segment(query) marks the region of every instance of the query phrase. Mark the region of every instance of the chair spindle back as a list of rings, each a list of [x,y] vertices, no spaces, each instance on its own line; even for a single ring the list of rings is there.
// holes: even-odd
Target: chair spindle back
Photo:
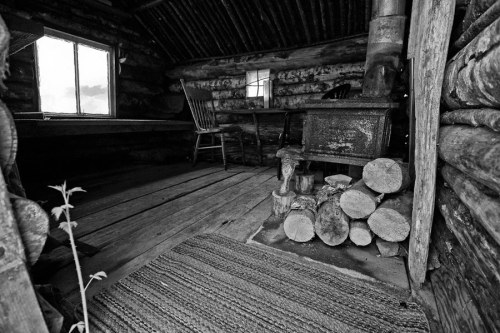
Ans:
[[[202,89],[187,87],[184,80],[181,78],[181,84],[184,91],[196,126],[198,131],[202,131],[211,129],[217,126],[215,119],[214,108],[212,94],[210,91]]]

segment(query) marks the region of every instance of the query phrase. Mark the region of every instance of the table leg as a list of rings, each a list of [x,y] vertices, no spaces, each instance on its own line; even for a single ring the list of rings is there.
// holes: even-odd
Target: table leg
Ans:
[[[256,113],[254,112],[253,114],[252,112],[253,118],[257,145],[258,154],[259,158],[259,164],[261,167],[263,163],[262,152],[260,137],[259,131],[258,120]]]

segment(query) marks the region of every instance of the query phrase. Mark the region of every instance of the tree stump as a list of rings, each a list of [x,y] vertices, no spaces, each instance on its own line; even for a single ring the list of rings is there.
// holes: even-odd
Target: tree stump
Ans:
[[[367,218],[370,214],[374,212],[382,197],[376,193],[366,186],[363,180],[359,180],[349,189],[342,194],[340,198],[340,205],[343,211],[349,216],[354,219],[362,219]]]
[[[319,209],[316,217],[315,224],[314,223],[316,233],[321,240],[327,245],[334,246],[342,244],[347,238],[349,234],[349,218],[342,210],[340,206],[340,193],[337,193],[329,200],[323,203]]]
[[[290,210],[291,205],[296,196],[297,195],[293,192],[289,192],[283,195],[278,192],[276,190],[272,192],[273,198],[273,215],[280,218],[284,218]]]
[[[376,245],[382,257],[390,257],[398,255],[399,251],[399,243],[386,241],[380,238],[376,238]]]
[[[366,246],[370,244],[373,239],[373,235],[371,231],[368,226],[366,221],[358,220],[354,220],[350,222],[349,231],[349,238],[355,245],[360,246]]]
[[[366,164],[363,169],[363,180],[370,189],[379,193],[396,193],[406,188],[410,183],[410,178],[408,170],[403,164],[388,158],[378,158]]]
[[[410,229],[412,217],[412,212],[413,192],[409,191],[394,198],[389,199],[383,202],[368,219],[368,224],[371,230],[378,236],[386,241],[397,242],[405,240],[410,233]]]

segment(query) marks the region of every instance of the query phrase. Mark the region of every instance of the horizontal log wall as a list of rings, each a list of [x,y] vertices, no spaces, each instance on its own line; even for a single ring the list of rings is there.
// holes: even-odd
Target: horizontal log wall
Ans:
[[[126,119],[168,119],[176,117],[173,109],[169,107],[164,73],[166,64],[160,50],[132,16],[115,15],[89,5],[84,1],[62,0],[58,1],[42,0],[6,0],[0,2],[0,14],[23,17],[38,22],[47,27],[112,46],[122,61],[115,61],[120,65],[116,75],[116,117]],[[52,179],[56,176],[66,177],[76,173],[138,161],[149,162],[171,162],[185,159],[191,153],[192,137],[191,132],[149,133],[92,135],[21,140],[18,156],[19,166],[23,182],[37,181],[42,182],[46,179]],[[38,112],[39,108],[34,44],[10,56],[10,75],[5,82],[8,88],[1,96],[12,112]]]
[[[498,2],[487,0],[472,0],[468,6],[464,20],[458,24],[455,33],[455,49],[462,47],[447,64],[442,98],[445,102],[445,112],[441,114],[441,124],[438,147],[439,157],[442,161],[441,174],[444,184],[438,187],[437,207],[446,222],[436,219],[438,230],[433,231],[436,244],[445,242],[447,249],[441,248],[443,268],[430,274],[436,296],[448,293],[449,302],[440,308],[442,318],[452,318],[457,326],[453,327],[450,321],[443,319],[445,331],[500,331],[500,309],[498,305],[500,282],[499,262],[500,258],[500,111],[500,38],[500,12]],[[448,275],[447,284],[440,283],[440,275]],[[453,290],[461,292],[449,294]]]
[[[355,62],[293,68],[281,70],[271,70],[271,78],[273,82],[273,107],[280,108],[295,108],[307,99],[319,99],[328,91],[338,85],[346,83],[352,84],[351,95],[355,96],[360,93],[364,71],[364,62]],[[212,90],[216,110],[225,110],[255,108],[263,108],[263,98],[246,98],[246,77],[244,71],[237,75],[231,75],[235,71],[230,71],[215,78],[205,78],[205,74],[198,80],[192,79],[187,82],[188,86]],[[279,144],[278,139],[283,127],[283,115],[258,115],[260,137],[262,144],[262,152],[265,164],[272,165]],[[244,131],[244,143],[247,161],[253,164],[259,162],[256,147],[255,130],[251,115],[237,115],[219,114],[218,119],[221,124],[236,124],[242,127]],[[295,144],[301,144],[303,115],[294,113],[291,117],[291,130],[290,141]],[[239,146],[231,144],[228,148],[230,159],[235,160],[240,156]],[[170,92],[182,93],[181,87],[177,80],[172,80],[172,84],[168,87]],[[196,73],[196,65],[191,69],[183,67],[183,72]],[[279,68],[285,66],[275,62],[274,68]],[[174,70],[170,73],[176,73],[181,70]],[[244,67],[249,65],[239,64]]]

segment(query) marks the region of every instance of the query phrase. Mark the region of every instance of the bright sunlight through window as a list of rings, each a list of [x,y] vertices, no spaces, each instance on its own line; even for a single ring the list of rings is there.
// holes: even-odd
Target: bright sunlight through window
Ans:
[[[40,99],[41,111],[50,113],[78,115],[104,116],[113,115],[113,87],[112,51],[111,47],[84,40],[77,37],[56,32],[52,32],[40,39],[36,42]]]
[[[246,97],[255,97],[264,96],[264,81],[268,81],[270,78],[270,69],[261,70],[246,71]]]

